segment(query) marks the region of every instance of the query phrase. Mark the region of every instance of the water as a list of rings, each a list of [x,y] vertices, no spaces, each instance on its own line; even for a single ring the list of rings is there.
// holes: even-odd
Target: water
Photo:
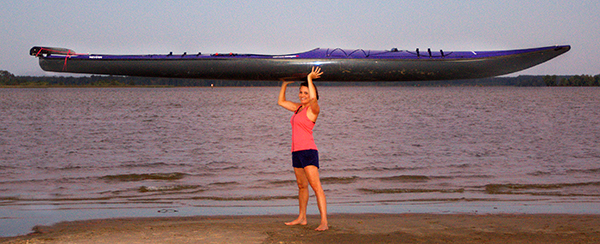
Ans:
[[[261,213],[268,209],[284,209],[279,212],[293,214],[297,203],[295,181],[291,165],[289,112],[275,105],[279,87],[254,88],[128,88],[0,89],[0,222],[13,223],[34,213],[60,210],[89,213],[92,209],[168,209],[186,209],[190,213],[211,209],[223,214],[222,209],[256,209]],[[423,204],[444,204],[432,211],[441,211],[445,208],[468,205],[503,206],[559,206],[551,212],[571,212],[573,206],[586,206],[580,213],[600,213],[600,88],[544,88],[487,87],[445,88],[366,87],[320,87],[322,109],[314,132],[321,159],[321,176],[330,208],[342,212],[362,211],[366,207],[375,211],[416,211]],[[297,100],[297,88],[288,88],[287,99]],[[531,207],[524,212],[540,212]],[[507,207],[505,212],[518,211]]]

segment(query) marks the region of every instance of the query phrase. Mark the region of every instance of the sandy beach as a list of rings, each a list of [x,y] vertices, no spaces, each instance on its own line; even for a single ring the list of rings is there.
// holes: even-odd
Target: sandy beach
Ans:
[[[36,226],[33,233],[27,235],[0,239],[0,243],[503,243],[600,243],[600,215],[523,214],[478,215],[460,214],[335,214],[330,216],[330,231],[318,232],[313,230],[319,223],[317,216],[310,216],[308,226],[287,226],[282,224],[295,216],[240,216],[156,218],[129,218],[80,221],[59,223],[51,226]]]

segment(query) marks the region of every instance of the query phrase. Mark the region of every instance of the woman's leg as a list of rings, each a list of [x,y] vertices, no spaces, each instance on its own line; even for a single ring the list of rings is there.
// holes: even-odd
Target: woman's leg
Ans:
[[[293,221],[285,223],[287,225],[305,225],[308,223],[306,218],[309,193],[308,184],[309,186],[308,180],[306,176],[304,168],[294,168],[294,171],[296,178],[298,186],[298,191],[299,211],[299,215],[297,219]]]
[[[304,173],[310,185],[315,193],[317,200],[317,204],[320,212],[321,222],[317,229],[315,230],[319,231],[323,231],[328,229],[327,213],[327,209],[326,198],[323,190],[321,184],[318,169],[316,166],[309,165],[304,168]]]

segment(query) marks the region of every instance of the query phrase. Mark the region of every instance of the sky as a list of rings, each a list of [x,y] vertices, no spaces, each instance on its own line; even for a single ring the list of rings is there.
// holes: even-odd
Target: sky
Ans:
[[[418,0],[393,0],[387,1],[365,0],[326,1],[226,0],[212,1],[192,0],[162,1],[71,0],[57,1],[7,0],[0,2],[0,70],[6,70],[16,75],[39,76],[63,76],[71,74],[45,72],[39,67],[37,58],[29,56],[29,49],[34,46],[65,47],[80,53],[121,54],[198,53],[230,53],[285,54],[307,51],[316,48],[372,49],[381,50],[396,48],[403,50],[426,49],[456,51],[475,51],[515,49],[557,45],[572,45],[571,51],[545,63],[511,75],[600,75],[600,4],[595,0],[564,1],[560,0]]]

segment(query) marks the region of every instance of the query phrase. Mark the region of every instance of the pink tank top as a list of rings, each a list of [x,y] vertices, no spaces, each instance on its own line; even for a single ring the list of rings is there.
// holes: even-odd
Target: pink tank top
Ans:
[[[317,150],[316,144],[315,144],[313,136],[313,130],[315,122],[311,121],[307,116],[308,107],[305,108],[296,113],[291,117],[292,133],[292,152],[312,149]]]

